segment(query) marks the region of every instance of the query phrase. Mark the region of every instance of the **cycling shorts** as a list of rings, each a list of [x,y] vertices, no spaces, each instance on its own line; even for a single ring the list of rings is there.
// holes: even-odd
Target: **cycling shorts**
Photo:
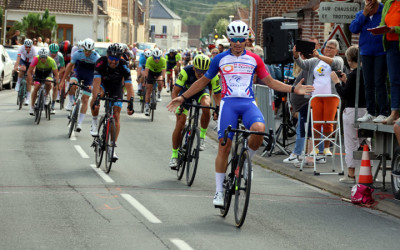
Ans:
[[[223,139],[225,130],[230,124],[233,128],[237,128],[237,121],[240,115],[242,116],[242,121],[246,129],[250,129],[251,125],[257,122],[265,123],[264,118],[261,112],[257,106],[255,100],[251,98],[237,98],[234,97],[230,98],[225,98],[221,100],[220,107],[218,123],[218,139]],[[232,141],[234,134],[232,131],[228,136]]]
[[[44,79],[48,77],[52,78],[52,80],[54,80],[53,78],[53,74],[51,70],[49,71],[44,71],[36,70],[33,79]],[[35,81],[34,84],[40,84],[39,82]]]
[[[210,89],[206,88],[204,89],[185,101],[181,106],[178,107],[175,113],[179,115],[180,114],[182,113],[186,115],[188,114],[188,109],[191,107],[185,104],[189,103],[192,104],[193,100],[194,100],[199,104],[201,103],[201,99],[205,96],[210,96],[209,90]],[[182,105],[182,109],[181,108]]]
[[[81,79],[82,80],[84,81],[83,85],[87,87],[93,86],[92,85],[94,76],[84,76],[86,75],[81,76],[79,75],[75,72],[74,71],[70,78],[70,82],[71,81],[75,80],[76,82],[80,83]],[[87,88],[88,89],[85,89],[83,93],[89,96],[91,95],[91,89]]]
[[[175,63],[168,63],[167,61],[167,73],[168,75],[170,71],[175,68],[177,64]]]
[[[25,60],[21,59],[20,60],[19,64],[20,66],[24,65],[28,71],[29,65],[30,67],[31,62],[26,62]]]
[[[123,99],[123,89],[119,87],[117,88],[109,89],[106,91],[102,83],[100,86],[103,90],[104,92],[108,92],[109,96],[118,98],[119,99]],[[122,102],[115,102],[113,106],[123,107],[122,106]]]
[[[149,69],[148,80],[154,80],[158,78],[160,75],[161,77],[162,72],[154,72],[150,70]],[[153,84],[153,81],[148,81],[145,83],[149,84]]]

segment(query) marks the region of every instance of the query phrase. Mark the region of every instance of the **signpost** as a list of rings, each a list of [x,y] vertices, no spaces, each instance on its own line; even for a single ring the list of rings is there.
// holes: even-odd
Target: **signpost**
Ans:
[[[356,14],[360,9],[360,4],[358,3],[348,3],[340,1],[341,2],[322,2],[320,3],[319,12],[319,21],[325,23],[347,23],[347,24],[351,23],[354,19]]]

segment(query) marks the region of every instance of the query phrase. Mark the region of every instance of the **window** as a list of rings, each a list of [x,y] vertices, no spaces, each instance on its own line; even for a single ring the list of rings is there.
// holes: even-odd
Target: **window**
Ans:
[[[73,25],[69,24],[58,24],[57,33],[57,39],[59,42],[62,41],[66,40],[73,41]]]
[[[167,26],[165,25],[163,25],[162,30],[162,34],[166,34],[167,32]]]
[[[155,25],[151,25],[150,31],[151,33],[155,33]]]

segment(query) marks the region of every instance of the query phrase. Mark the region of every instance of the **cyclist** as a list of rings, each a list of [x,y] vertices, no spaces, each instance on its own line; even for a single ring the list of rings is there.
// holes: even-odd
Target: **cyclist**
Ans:
[[[168,53],[169,54],[166,54],[165,58],[167,62],[167,87],[167,92],[169,92],[170,87],[169,85],[170,79],[172,84],[172,72],[174,71],[176,81],[178,74],[180,70],[181,62],[181,55],[173,48],[171,48]]]
[[[67,67],[71,60],[72,50],[72,46],[69,40],[65,40],[59,43],[59,53],[60,51],[63,56],[64,60],[64,65]],[[68,75],[64,77],[65,72],[65,70],[63,74],[60,74],[62,80],[63,79],[67,79],[68,82],[67,83],[65,88],[68,89],[69,83],[70,75]],[[70,109],[68,110],[68,107],[72,107],[72,104],[70,100],[71,105],[70,103],[66,108],[67,111],[71,111],[70,110]],[[61,81],[62,86],[65,86],[63,81],[62,83]],[[71,100],[71,96],[69,99]],[[61,87],[60,90],[61,92]],[[65,94],[67,95],[66,92]]]
[[[24,76],[25,72],[29,67],[33,59],[37,54],[37,50],[35,46],[33,46],[33,41],[30,39],[26,39],[23,46],[20,46],[18,50],[18,54],[16,62],[14,66],[14,71],[18,71],[19,66],[18,79],[15,87],[15,91],[19,91],[21,81]],[[29,103],[31,92],[31,87],[30,83],[27,82],[27,88],[26,99],[24,104],[26,107]]]
[[[139,64],[137,68],[137,76],[138,86],[138,90],[137,94],[140,95],[141,95],[142,90],[142,86],[144,83],[144,79],[143,75],[145,68],[147,58],[149,58],[152,54],[151,50],[147,49],[145,49],[143,53],[140,54],[139,60]]]
[[[55,61],[59,72],[59,76],[60,78],[56,79],[57,81],[55,85],[54,83],[53,90],[53,95],[51,107],[51,114],[55,114],[55,110],[54,108],[56,99],[59,98],[58,93],[59,85],[59,81],[62,76],[65,70],[65,64],[64,59],[62,55],[59,51],[59,46],[55,43],[53,43],[49,45],[50,55]]]
[[[144,76],[147,80],[146,84],[151,86],[146,88],[145,105],[145,115],[148,116],[150,115],[150,108],[149,106],[151,93],[152,91],[152,84],[154,84],[157,82],[154,80],[165,80],[166,65],[166,61],[165,58],[161,57],[162,56],[162,52],[160,49],[156,48],[152,51],[152,56],[148,58],[147,58],[145,67],[146,67],[145,71]],[[158,97],[157,101],[161,101],[161,99],[160,94],[162,90],[163,84],[159,83],[158,84]]]
[[[245,42],[248,37],[249,28],[243,21],[233,21],[227,27],[227,33],[230,43],[230,49],[216,56],[211,63],[209,70],[186,91],[178,97],[174,98],[167,106],[169,111],[173,111],[186,100],[204,88],[217,74],[220,70],[222,81],[222,98],[219,112],[218,129],[219,146],[215,163],[216,175],[216,193],[213,200],[214,206],[219,207],[224,206],[223,189],[223,184],[227,167],[227,162],[232,143],[233,133],[229,133],[229,138],[225,146],[220,145],[222,144],[225,129],[230,125],[235,128],[237,125],[237,120],[240,114],[242,117],[242,121],[246,128],[254,131],[265,132],[265,127],[263,115],[256,105],[252,88],[253,80],[253,75],[256,73],[263,83],[276,90],[283,92],[294,92],[300,95],[309,94],[313,91],[313,86],[302,85],[304,78],[295,88],[273,79],[266,70],[263,62],[259,56],[251,52],[245,50]],[[249,140],[249,153],[251,158],[263,141],[263,136],[257,135],[252,135]]]
[[[191,55],[190,50],[185,50],[183,56],[183,62],[184,66],[190,65],[189,64],[191,59]]]
[[[93,80],[94,74],[94,70],[96,62],[100,57],[98,53],[94,49],[95,44],[93,40],[88,38],[83,41],[83,49],[79,50],[72,55],[71,61],[66,68],[65,73],[61,81],[61,90],[64,84],[65,78],[69,75],[72,70],[72,68],[76,65],[74,73],[71,77],[70,81],[76,83],[80,83],[83,79],[85,88],[83,91],[82,104],[77,124],[76,131],[80,132],[82,128],[82,123],[84,119],[87,109],[88,103],[89,98],[91,94],[91,88]],[[65,110],[71,110],[74,99],[74,94],[76,89],[76,85],[70,88],[69,96],[70,100]]]
[[[185,103],[192,103],[193,99],[203,106],[210,106],[210,91],[214,91],[214,99],[217,107],[219,106],[221,99],[221,94],[220,96],[221,89],[218,76],[215,76],[206,87],[187,100],[185,100],[184,104],[177,108],[176,113],[176,125],[172,135],[172,156],[169,165],[171,169],[176,170],[178,162],[178,148],[181,141],[181,134],[186,122],[186,118],[188,113],[187,107]],[[206,55],[197,55],[193,61],[193,65],[187,66],[181,70],[172,93],[172,98],[175,98],[189,88],[195,81],[203,76],[208,69],[211,61]],[[210,118],[210,109],[203,108],[200,123],[200,151],[204,151],[205,147],[204,142]]]
[[[133,106],[133,96],[134,92],[132,83],[130,70],[128,66],[128,62],[121,58],[123,52],[122,49],[118,43],[114,43],[109,46],[107,50],[107,56],[103,56],[97,61],[94,74],[93,95],[95,98],[100,92],[103,97],[105,92],[109,93],[110,97],[116,97],[119,99],[123,99],[123,88],[125,84],[127,91],[127,98],[131,100],[130,106],[133,108],[127,110],[128,115],[132,115],[134,113]],[[116,131],[115,136],[115,142],[116,144],[120,129],[120,114],[122,106],[122,102],[118,102],[113,105]],[[93,118],[92,121],[92,127],[90,132],[92,136],[97,136],[97,118],[100,106],[98,104],[92,111]],[[117,161],[118,157],[114,149],[113,159]],[[92,108],[96,100],[92,97],[91,106]]]
[[[54,59],[50,57],[47,48],[41,48],[38,52],[38,56],[35,56],[32,61],[27,72],[27,81],[31,86],[33,78],[32,75],[35,70],[35,78],[50,80],[45,82],[45,91],[46,89],[45,98],[45,104],[48,105],[48,96],[52,86],[53,74],[56,80],[56,84],[59,80],[59,75],[56,63]],[[34,115],[34,106],[37,97],[37,93],[40,87],[39,83],[35,82],[34,91],[33,89],[32,95],[30,111],[29,110],[30,115]]]
[[[76,46],[73,46],[71,50],[71,55],[75,53],[77,51],[82,48],[83,42],[82,40],[79,40]]]

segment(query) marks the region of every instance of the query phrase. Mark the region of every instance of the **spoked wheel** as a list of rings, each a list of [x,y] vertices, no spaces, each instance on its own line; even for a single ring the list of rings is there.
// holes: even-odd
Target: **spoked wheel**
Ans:
[[[78,117],[80,105],[80,101],[77,101],[77,102],[70,113],[69,118],[69,127],[68,138],[70,138],[72,134],[72,132],[75,128],[78,120]]]
[[[115,130],[116,132],[115,124],[113,119],[110,119],[106,126],[108,126],[106,129],[105,157],[104,168],[104,172],[108,174],[111,170],[112,164],[114,161],[113,157],[114,153],[115,143]]]
[[[392,165],[392,172],[391,179],[393,194],[394,195],[396,199],[400,199],[400,147],[398,147],[395,151],[393,156]]]
[[[105,147],[105,145],[104,145],[106,133],[105,118],[106,117],[102,116],[99,123],[98,128],[98,136],[94,138],[95,142],[95,160],[96,166],[98,169],[101,165],[104,153]]]
[[[199,157],[200,141],[200,132],[198,128],[196,128],[196,130],[192,136],[191,134],[191,139],[187,147],[188,154],[186,168],[186,181],[188,186],[192,185],[195,178],[196,173],[198,164]]]
[[[177,175],[177,179],[180,180],[182,179],[185,169],[186,163],[186,144],[188,137],[188,127],[185,127],[182,132],[182,137],[180,145],[178,152],[178,158]]]
[[[237,168],[235,172],[236,177],[235,192],[235,204],[234,209],[236,226],[240,228],[244,223],[248,207],[250,197],[251,183],[251,174],[252,170],[251,161],[248,154],[247,150],[242,154]]]

